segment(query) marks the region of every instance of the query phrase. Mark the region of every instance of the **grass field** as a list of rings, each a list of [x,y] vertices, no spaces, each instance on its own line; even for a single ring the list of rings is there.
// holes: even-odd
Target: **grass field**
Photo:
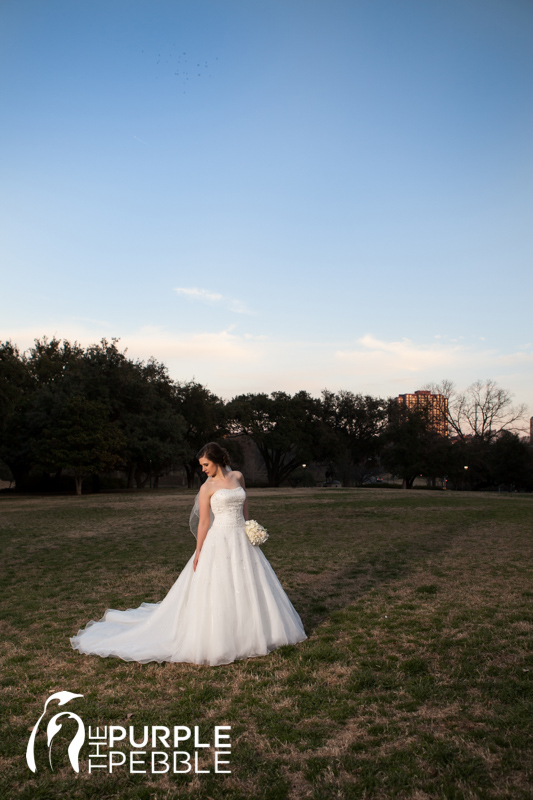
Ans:
[[[533,500],[532,496],[393,490],[279,490],[250,490],[251,514],[269,529],[270,539],[263,548],[304,622],[309,639],[301,645],[285,647],[265,657],[214,668],[179,664],[140,664],[80,655],[71,649],[68,637],[110,607],[125,608],[162,599],[195,548],[187,523],[193,492],[179,491],[54,498],[0,497],[2,580],[2,624],[1,679],[3,706],[0,752],[2,798],[99,798],[249,800],[364,798],[504,798],[528,800],[533,796]],[[49,767],[44,727],[37,740],[37,774],[28,769],[24,755],[30,732],[51,692],[67,690],[85,696],[70,704],[87,725],[132,725],[141,733],[143,725],[198,725],[206,742],[215,725],[231,725],[231,774],[132,775],[123,767],[112,774],[87,771],[87,742],[83,748],[79,775],[72,771],[65,752],[76,726],[68,721],[54,742],[54,773]]]

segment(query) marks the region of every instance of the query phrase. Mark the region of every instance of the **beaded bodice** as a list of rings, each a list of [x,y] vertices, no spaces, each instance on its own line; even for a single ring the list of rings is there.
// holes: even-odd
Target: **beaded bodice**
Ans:
[[[224,488],[216,490],[210,498],[211,508],[215,518],[213,525],[217,527],[227,526],[244,525],[243,510],[243,506],[246,496],[244,489],[240,486],[233,489],[228,489]]]

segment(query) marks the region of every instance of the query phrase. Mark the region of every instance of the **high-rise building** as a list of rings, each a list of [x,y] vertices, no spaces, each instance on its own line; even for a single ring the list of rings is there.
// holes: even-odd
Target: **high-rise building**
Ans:
[[[443,436],[448,436],[448,430],[447,416],[448,410],[448,400],[445,396],[438,394],[433,394],[429,391],[425,390],[417,390],[414,394],[400,394],[397,399],[398,404],[403,406],[410,410],[424,410],[428,415],[431,427],[436,432]]]

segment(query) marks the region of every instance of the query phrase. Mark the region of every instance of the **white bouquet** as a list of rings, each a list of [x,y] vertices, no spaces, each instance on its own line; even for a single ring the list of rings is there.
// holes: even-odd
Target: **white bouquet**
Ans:
[[[251,544],[255,546],[264,544],[267,540],[269,538],[267,530],[255,520],[249,520],[245,522],[245,532]]]

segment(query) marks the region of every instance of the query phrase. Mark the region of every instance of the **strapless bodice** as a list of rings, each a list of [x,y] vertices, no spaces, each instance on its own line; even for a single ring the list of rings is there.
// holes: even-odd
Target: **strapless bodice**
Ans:
[[[217,527],[226,526],[241,526],[244,524],[243,509],[244,502],[246,498],[246,494],[243,488],[239,486],[233,489],[220,488],[215,491],[210,499],[211,507],[214,517],[213,526]]]

